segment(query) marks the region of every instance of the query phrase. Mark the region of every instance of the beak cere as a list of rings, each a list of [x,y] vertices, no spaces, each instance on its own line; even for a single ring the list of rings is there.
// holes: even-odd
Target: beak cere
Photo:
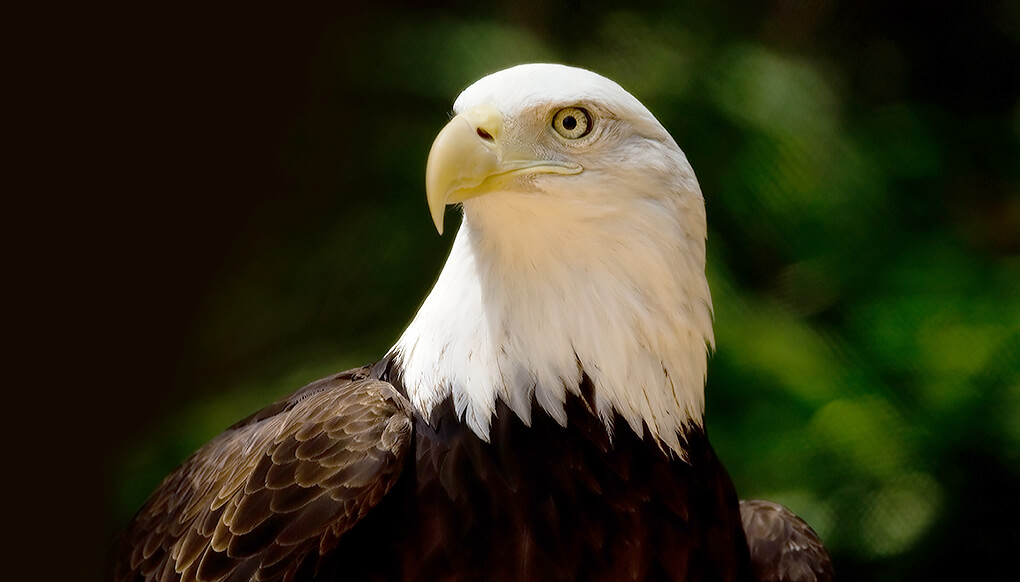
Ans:
[[[467,110],[453,118],[438,134],[429,153],[426,171],[426,190],[429,209],[439,235],[443,233],[445,207],[492,192],[511,189],[519,175],[537,173],[578,174],[583,168],[576,163],[548,160],[535,160],[532,147],[523,147],[518,143],[511,143],[504,134],[504,115],[496,108],[489,105],[483,105]]]

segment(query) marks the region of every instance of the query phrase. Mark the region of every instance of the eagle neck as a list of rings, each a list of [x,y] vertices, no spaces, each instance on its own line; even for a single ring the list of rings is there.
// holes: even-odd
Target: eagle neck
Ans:
[[[457,413],[475,433],[487,441],[498,402],[502,401],[528,425],[535,405],[565,427],[568,421],[564,406],[568,394],[578,395],[583,377],[593,385],[594,409],[612,435],[614,418],[622,418],[638,436],[647,431],[665,448],[685,457],[682,441],[688,428],[702,425],[708,350],[712,346],[711,301],[704,273],[704,233],[693,233],[673,219],[682,209],[649,208],[649,218],[634,229],[634,217],[580,216],[549,205],[539,208],[527,195],[495,193],[465,204],[465,218],[441,275],[411,324],[391,350],[410,400],[424,418],[449,397]],[[694,209],[704,213],[699,194]]]

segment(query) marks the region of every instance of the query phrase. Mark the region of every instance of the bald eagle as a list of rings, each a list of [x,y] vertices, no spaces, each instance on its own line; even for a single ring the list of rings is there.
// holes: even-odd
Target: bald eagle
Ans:
[[[133,519],[115,549],[114,580],[574,581],[828,580],[832,567],[814,531],[783,507],[757,502],[740,505],[730,479],[706,438],[703,419],[707,358],[713,346],[712,303],[705,274],[706,214],[700,187],[684,154],[667,131],[638,100],[614,82],[589,71],[558,65],[521,65],[485,77],[464,90],[427,158],[426,189],[429,210],[441,235],[447,205],[461,204],[464,218],[442,273],[415,317],[381,361],[311,383],[229,428],[194,454],[163,481]]]

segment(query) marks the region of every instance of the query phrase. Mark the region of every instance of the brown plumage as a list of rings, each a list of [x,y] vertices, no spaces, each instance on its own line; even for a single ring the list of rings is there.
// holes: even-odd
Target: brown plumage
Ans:
[[[157,488],[120,539],[113,576],[115,581],[340,580],[641,580],[752,580],[763,582],[827,582],[833,579],[832,563],[813,529],[785,507],[765,501],[741,501],[737,515],[735,493],[723,468],[700,431],[688,433],[689,463],[671,459],[647,438],[624,430],[612,441],[584,398],[569,398],[569,430],[542,413],[527,426],[502,405],[496,416],[492,444],[484,442],[457,420],[449,400],[427,422],[412,411],[400,390],[399,373],[385,360],[376,366],[346,371],[311,384],[234,425],[189,458]]]
[[[389,491],[399,475],[411,440],[411,413],[405,398],[386,383],[366,378],[365,370],[351,370],[310,384],[287,399],[270,406],[240,422],[200,449],[164,480],[136,516],[120,543],[114,575],[115,580],[290,580],[307,564],[305,558],[325,553]]]
[[[493,443],[485,442],[459,422],[448,400],[427,421],[411,411],[400,391],[399,373],[385,360],[375,367],[348,371],[314,383],[242,421],[199,450],[161,484],[126,531],[116,552],[115,581],[337,580],[424,581],[584,580],[588,581],[751,580],[733,485],[700,429],[687,434],[688,462],[671,457],[649,438],[624,429],[611,439],[587,399],[571,396],[567,401],[568,428],[544,414],[536,414],[529,427],[501,403],[493,422]],[[586,379],[581,393],[591,396],[590,382]]]
[[[831,560],[818,535],[806,522],[782,505],[764,500],[741,500],[740,505],[741,518],[748,544],[755,577],[760,582],[829,582],[835,577]]]

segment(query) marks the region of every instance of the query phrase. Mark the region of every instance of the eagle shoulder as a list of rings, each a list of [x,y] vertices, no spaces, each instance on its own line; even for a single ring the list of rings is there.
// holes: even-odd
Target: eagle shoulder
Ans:
[[[822,542],[815,531],[801,518],[782,505],[764,500],[740,500],[740,512],[755,577],[759,582],[829,582],[835,577],[831,560]]]
[[[114,580],[218,580],[291,578],[299,568],[316,568],[317,558],[337,545],[339,538],[379,503],[401,475],[412,434],[412,413],[408,401],[389,383],[368,377],[369,368],[358,368],[319,380],[235,424],[191,456],[161,483],[127,528],[116,554],[119,560],[114,566]]]

